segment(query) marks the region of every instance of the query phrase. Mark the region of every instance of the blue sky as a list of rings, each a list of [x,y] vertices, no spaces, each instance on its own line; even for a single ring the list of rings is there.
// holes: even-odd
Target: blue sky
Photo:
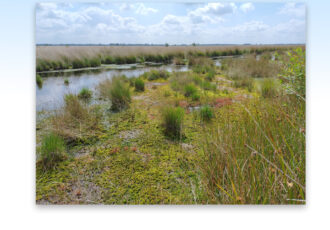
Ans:
[[[239,44],[250,43],[254,44],[295,43],[305,43],[305,13],[306,9],[304,3],[290,3],[228,2],[206,3],[153,3],[148,2],[144,3],[37,3],[36,8],[36,43],[45,43],[125,43],[190,44],[194,42],[202,44],[217,43],[230,44],[235,43]]]

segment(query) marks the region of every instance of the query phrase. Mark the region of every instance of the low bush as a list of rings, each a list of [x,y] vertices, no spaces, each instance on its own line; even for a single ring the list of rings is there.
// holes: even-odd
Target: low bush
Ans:
[[[138,91],[144,91],[145,89],[145,85],[143,80],[138,78],[138,79],[135,80],[135,90]]]
[[[56,134],[52,133],[50,133],[42,139],[41,147],[40,151],[41,153],[39,162],[44,170],[52,169],[57,163],[64,159],[65,155],[64,156],[65,149],[65,145],[64,141],[61,137]]]
[[[64,81],[65,86],[66,85],[69,85],[69,80],[66,78]]]
[[[180,107],[172,108],[174,107],[167,107],[163,109],[162,114],[164,132],[167,137],[174,139],[181,139],[182,137],[183,123],[184,113],[184,109]]]

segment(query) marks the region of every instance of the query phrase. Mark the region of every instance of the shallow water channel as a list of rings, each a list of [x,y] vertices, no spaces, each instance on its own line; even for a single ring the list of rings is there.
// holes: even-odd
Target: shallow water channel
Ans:
[[[58,73],[49,73],[43,77],[43,83],[41,88],[37,87],[36,92],[36,107],[37,111],[48,110],[54,110],[59,108],[63,106],[64,100],[64,95],[70,93],[78,94],[81,89],[85,87],[91,89],[95,93],[97,85],[102,81],[106,79],[110,79],[114,76],[121,75],[125,75],[128,77],[137,77],[145,72],[147,72],[153,69],[161,69],[166,70],[170,72],[175,71],[188,71],[188,66],[162,65],[164,66],[147,67],[132,69],[112,69],[94,70],[90,70],[75,72],[68,72],[60,74]],[[69,84],[67,86],[64,82],[65,78],[69,80]]]

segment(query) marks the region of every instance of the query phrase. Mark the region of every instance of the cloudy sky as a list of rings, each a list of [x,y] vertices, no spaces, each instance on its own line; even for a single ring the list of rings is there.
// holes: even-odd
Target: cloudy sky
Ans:
[[[201,44],[239,44],[250,43],[254,44],[295,43],[305,43],[305,5],[301,3],[228,3],[147,3],[121,4],[119,3],[40,3],[36,5],[36,42],[57,44],[64,43],[105,43],[119,43],[190,44],[194,42]]]

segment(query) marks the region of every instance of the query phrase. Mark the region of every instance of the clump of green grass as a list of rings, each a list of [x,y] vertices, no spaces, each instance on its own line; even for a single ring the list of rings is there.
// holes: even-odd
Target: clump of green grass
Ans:
[[[199,95],[196,91],[196,93],[194,93],[191,95],[191,99],[194,101],[199,101],[200,99],[200,93]]]
[[[52,126],[53,130],[56,134],[60,136],[69,144],[74,144],[82,142],[86,142],[94,139],[100,129],[100,124],[101,114],[99,106],[97,105],[90,106],[86,103],[82,103],[78,96],[74,94],[67,94],[64,98],[65,103],[64,107],[58,110],[55,115],[52,119]]]
[[[59,162],[64,159],[65,155],[64,156],[65,149],[65,145],[64,141],[61,137],[56,134],[52,133],[50,133],[42,139],[42,142],[40,152],[40,158],[39,162],[44,170],[52,169]]]
[[[36,82],[39,88],[41,88],[43,83],[43,81],[40,75],[38,73],[36,76]]]
[[[81,99],[85,101],[89,101],[92,97],[92,91],[87,88],[82,88],[79,93],[78,95],[79,99]]]
[[[275,79],[269,78],[265,79],[264,79],[260,82],[260,86],[261,94],[264,98],[269,98],[274,97],[278,95],[278,91]]]
[[[64,80],[64,84],[67,85],[69,85],[69,81],[66,77]]]
[[[104,81],[99,84],[99,90],[100,94],[103,98],[110,99],[112,104],[111,105],[111,110],[114,111],[120,111],[124,109],[128,108],[131,101],[131,94],[129,84],[124,81],[126,80],[122,77],[118,76],[117,77],[113,77],[110,81],[109,79]]]
[[[198,90],[197,90],[196,86],[192,84],[189,84],[185,86],[184,89],[184,95],[187,97],[193,96],[192,95],[197,93]]]
[[[135,90],[138,91],[144,91],[145,89],[145,85],[143,80],[138,78],[139,79],[136,79],[134,83],[136,84],[134,84],[135,86]]]
[[[181,139],[183,134],[182,130],[183,130],[184,109],[180,107],[172,108],[174,107],[167,107],[162,110],[162,115],[164,131],[165,135],[170,138],[175,139]]]
[[[168,71],[164,70],[152,70],[149,72],[145,73],[148,80],[151,81],[159,79],[163,79],[166,80],[168,79],[170,75]],[[143,76],[145,76],[144,74]]]
[[[209,107],[211,106],[205,105],[207,106],[203,106],[200,110],[200,114],[201,120],[205,121],[209,121],[214,117],[213,110]]]

